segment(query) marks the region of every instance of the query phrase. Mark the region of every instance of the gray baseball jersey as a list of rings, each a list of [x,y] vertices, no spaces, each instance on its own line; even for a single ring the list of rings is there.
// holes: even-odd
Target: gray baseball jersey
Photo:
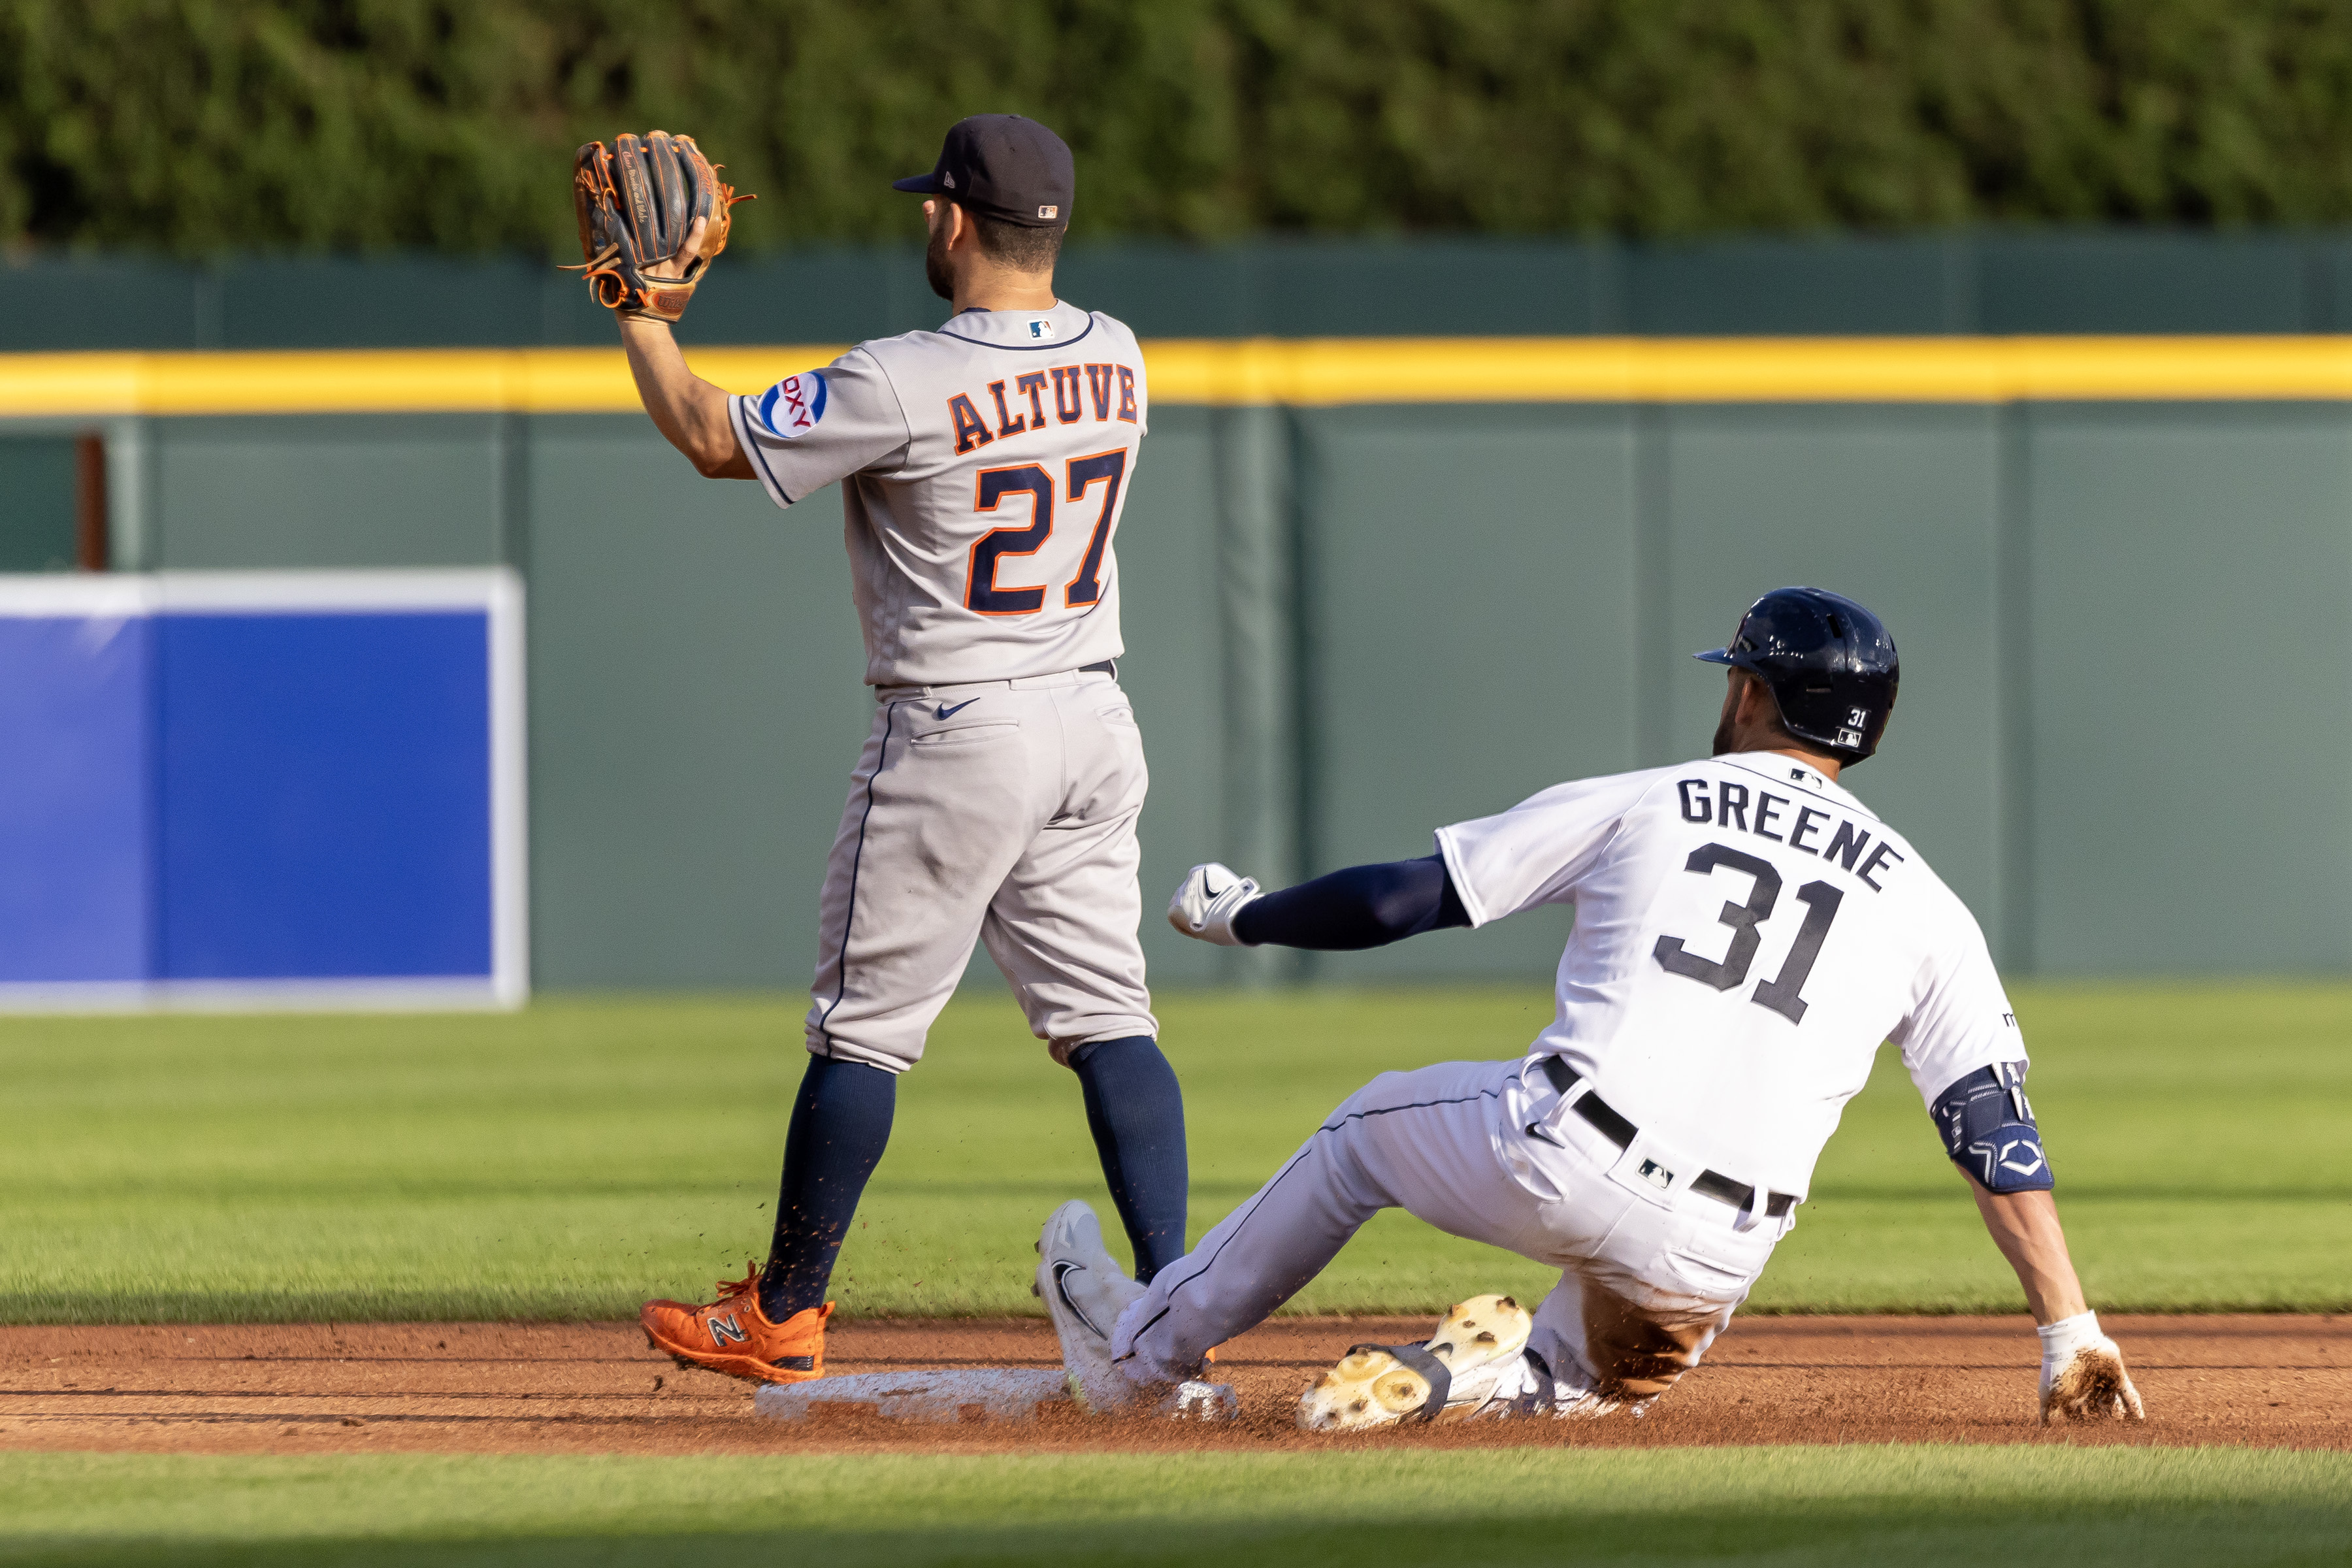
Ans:
[[[1131,331],[1113,318],[1059,302],[1043,313],[964,310],[939,329],[861,343],[822,370],[788,377],[761,394],[730,399],[735,431],[762,486],[782,508],[837,479],[844,485],[845,532],[871,685],[885,687],[1027,678],[1073,670],[1121,655],[1114,536],[1148,419],[1143,359]]]

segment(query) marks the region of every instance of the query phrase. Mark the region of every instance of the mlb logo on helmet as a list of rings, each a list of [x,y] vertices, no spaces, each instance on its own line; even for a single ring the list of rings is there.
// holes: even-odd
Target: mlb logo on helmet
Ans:
[[[1783,726],[1793,737],[1826,746],[1850,766],[1874,752],[1899,689],[1899,664],[1893,638],[1880,620],[1865,607],[1843,596],[1815,588],[1798,586],[1777,589],[1754,602],[1727,646],[1696,655],[1705,661],[1745,670],[1769,689]]]

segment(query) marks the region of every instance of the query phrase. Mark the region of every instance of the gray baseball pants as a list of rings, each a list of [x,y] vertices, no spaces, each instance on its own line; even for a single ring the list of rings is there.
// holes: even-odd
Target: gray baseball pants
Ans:
[[[1111,673],[1076,671],[1048,677],[878,690],[875,721],[850,788],[822,893],[820,951],[805,1033],[810,1052],[902,1072],[920,1058],[927,1031],[960,980],[976,941],[984,942],[1034,1032],[1060,1058],[1085,1043],[1156,1033],[1138,935],[1140,914],[1137,821],[1149,784],[1140,736],[1129,701]]]

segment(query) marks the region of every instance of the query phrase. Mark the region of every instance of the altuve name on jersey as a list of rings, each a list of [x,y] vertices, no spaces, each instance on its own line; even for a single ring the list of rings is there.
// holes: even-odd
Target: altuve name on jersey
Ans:
[[[1053,367],[989,383],[983,397],[992,405],[996,426],[992,431],[973,396],[960,392],[949,398],[947,407],[953,426],[955,454],[964,456],[992,442],[1029,430],[1077,424],[1091,411],[1094,421],[1139,423],[1136,370],[1124,364],[1085,363]],[[1050,384],[1053,412],[1048,416],[1046,399]]]
[[[1676,782],[1684,821],[1738,829],[1839,865],[1875,892],[1885,890],[1874,876],[1885,874],[1908,858],[1882,837],[1873,844],[1873,834],[1844,814],[1731,781],[1686,778]]]

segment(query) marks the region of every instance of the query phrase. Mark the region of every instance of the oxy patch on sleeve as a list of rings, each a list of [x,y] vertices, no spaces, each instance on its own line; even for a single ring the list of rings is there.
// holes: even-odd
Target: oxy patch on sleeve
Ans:
[[[2053,1189],[2055,1180],[2045,1155],[2030,1101],[2024,1096],[2024,1064],[2012,1062],[1978,1069],[1951,1085],[1937,1100],[1931,1112],[1950,1159],[1993,1194]]]
[[[784,378],[761,395],[755,405],[761,423],[781,439],[793,439],[814,430],[824,416],[828,400],[828,386],[821,372],[810,371]]]

